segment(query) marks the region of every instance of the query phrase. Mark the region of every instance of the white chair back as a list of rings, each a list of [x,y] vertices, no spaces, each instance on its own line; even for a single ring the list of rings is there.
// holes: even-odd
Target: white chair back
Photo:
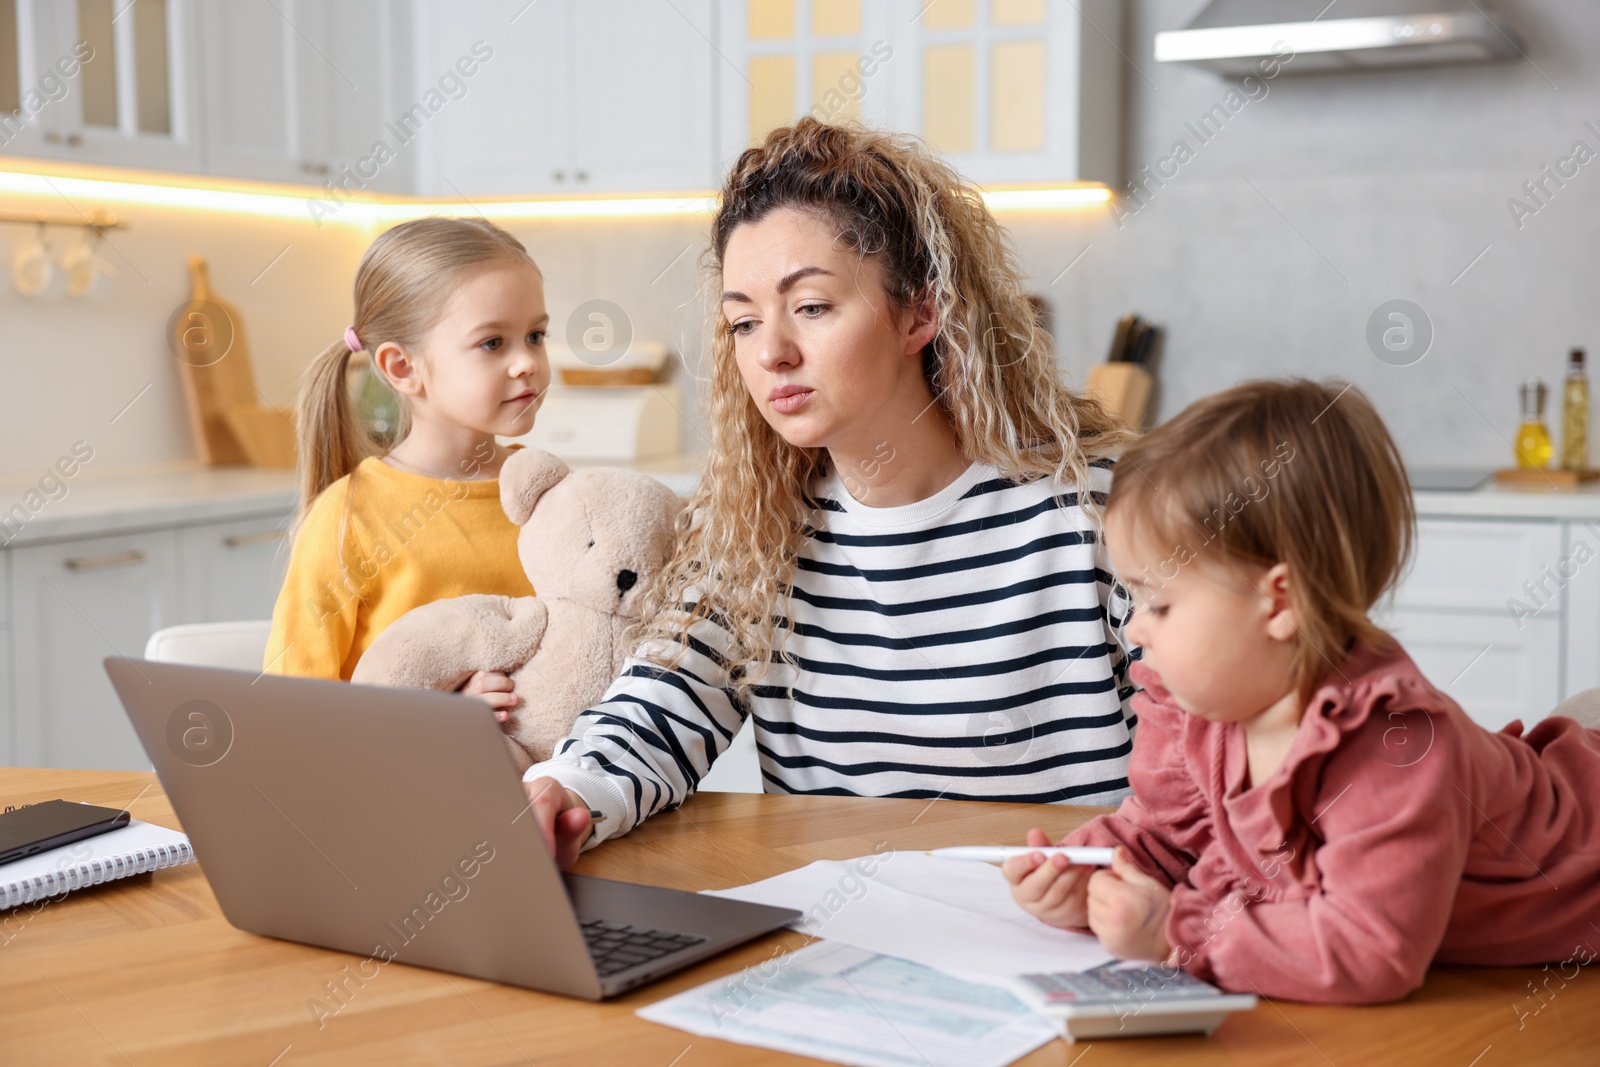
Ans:
[[[154,661],[221,668],[261,671],[271,626],[270,620],[243,621],[180,625],[161,629],[151,636],[145,648],[145,659]]]

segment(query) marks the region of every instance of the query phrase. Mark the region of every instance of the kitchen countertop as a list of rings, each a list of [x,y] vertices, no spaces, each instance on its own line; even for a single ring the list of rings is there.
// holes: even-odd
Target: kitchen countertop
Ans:
[[[194,462],[142,469],[82,469],[77,476],[64,480],[66,495],[44,502],[21,529],[0,525],[0,548],[105,534],[273,514],[289,514],[296,502],[295,474],[291,471],[240,467],[208,468]],[[1418,516],[1432,518],[1516,519],[1541,521],[1600,521],[1600,485],[1554,490],[1502,487],[1491,483],[1472,491],[1419,490],[1414,494]],[[704,468],[704,455],[684,454],[643,461],[628,466],[658,478],[682,496],[692,493]],[[31,491],[39,489],[37,478],[13,477],[0,479],[0,521]],[[573,467],[617,465],[574,461]]]
[[[1600,484],[1567,489],[1541,489],[1499,486],[1492,482],[1474,491],[1417,491],[1414,496],[1418,517],[1443,517],[1540,520],[1553,521],[1600,521]]]
[[[295,471],[238,467],[208,467],[191,462],[149,468],[127,469],[82,467],[76,476],[61,480],[67,491],[52,501],[40,486],[38,477],[17,476],[0,479],[0,524],[0,547],[15,547],[98,535],[292,512],[297,500]],[[652,475],[683,496],[690,494],[698,482],[705,458],[697,455],[677,455],[631,464],[633,468]],[[28,491],[37,491],[44,502],[18,530],[13,509],[24,504]],[[573,466],[617,465],[574,461]]]

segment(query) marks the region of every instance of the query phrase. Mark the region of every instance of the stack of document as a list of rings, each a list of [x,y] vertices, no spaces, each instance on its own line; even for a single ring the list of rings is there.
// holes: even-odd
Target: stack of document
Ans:
[[[920,965],[825,940],[639,1010],[639,1017],[700,1035],[863,1067],[1003,1067],[1059,1036],[1057,1028],[1002,988],[964,981]]]
[[[1086,970],[1112,959],[1094,937],[1049,927],[1026,913],[1013,901],[1004,878],[995,866],[932,857],[920,852],[902,852],[845,861],[822,861],[758,883],[717,892],[713,895],[794,908],[805,916],[793,926],[824,941],[641,1009],[640,1017],[702,1035],[864,1067],[1002,1067],[1061,1034],[1060,1029],[1008,991],[1018,974]]]

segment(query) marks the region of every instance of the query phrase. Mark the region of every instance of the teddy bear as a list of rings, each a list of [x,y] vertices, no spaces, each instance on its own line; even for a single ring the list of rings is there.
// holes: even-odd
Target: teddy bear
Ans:
[[[411,609],[383,631],[360,658],[351,680],[356,683],[456,691],[478,670],[509,674],[521,703],[512,710],[507,739],[518,773],[550,756],[579,713],[599,702],[631,651],[623,642],[625,630],[637,617],[645,583],[662,569],[673,544],[674,523],[682,503],[673,491],[649,476],[618,468],[571,469],[562,460],[542,450],[523,448],[506,459],[499,476],[502,507],[519,531],[517,553],[537,595],[525,597],[473,595],[442,599]]]

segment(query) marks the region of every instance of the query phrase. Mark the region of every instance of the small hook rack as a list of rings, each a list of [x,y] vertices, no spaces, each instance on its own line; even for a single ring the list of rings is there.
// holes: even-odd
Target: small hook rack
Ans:
[[[9,223],[50,227],[78,227],[93,230],[97,235],[109,230],[129,228],[129,224],[113,212],[98,211],[88,216],[51,215],[47,213],[0,212],[0,224]]]

